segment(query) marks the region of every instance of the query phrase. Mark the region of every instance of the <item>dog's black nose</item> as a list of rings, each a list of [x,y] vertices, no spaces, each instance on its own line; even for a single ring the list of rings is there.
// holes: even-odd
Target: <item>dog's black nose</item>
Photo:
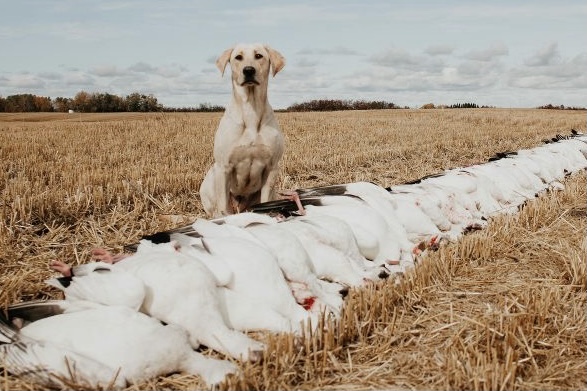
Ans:
[[[254,67],[250,66],[247,66],[243,68],[243,72],[244,76],[249,77],[251,77],[255,75],[256,71]]]

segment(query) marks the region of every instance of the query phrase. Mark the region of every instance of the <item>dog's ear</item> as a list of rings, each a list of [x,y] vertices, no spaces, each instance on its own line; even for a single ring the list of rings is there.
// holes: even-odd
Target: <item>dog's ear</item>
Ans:
[[[285,65],[285,58],[277,51],[273,49],[269,46],[268,45],[264,45],[264,46],[267,51],[269,55],[270,64],[272,68],[273,72],[272,71],[273,78]]]
[[[217,67],[220,71],[222,76],[223,76],[226,66],[228,63],[230,59],[231,54],[233,50],[233,48],[229,48],[222,53],[216,61],[216,65]]]

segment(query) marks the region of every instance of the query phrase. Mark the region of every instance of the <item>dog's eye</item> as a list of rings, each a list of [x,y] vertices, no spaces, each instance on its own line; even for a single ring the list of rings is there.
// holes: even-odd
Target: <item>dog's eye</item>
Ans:
[[[259,53],[256,53],[255,55],[255,59],[259,59],[263,58],[263,55]]]
[[[244,57],[240,54],[239,54],[235,56],[235,59],[239,61],[241,61],[243,58]]]

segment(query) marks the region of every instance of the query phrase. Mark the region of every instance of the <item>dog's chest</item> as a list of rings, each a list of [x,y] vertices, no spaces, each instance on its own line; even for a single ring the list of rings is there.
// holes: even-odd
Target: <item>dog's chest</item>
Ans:
[[[244,126],[240,132],[233,134],[232,140],[227,140],[229,147],[223,149],[228,152],[223,158],[228,158],[229,164],[233,165],[242,160],[255,160],[266,165],[271,165],[269,162],[280,159],[283,149],[283,135],[277,130],[268,126],[263,126],[258,130],[253,127],[248,127]]]
[[[232,179],[230,189],[233,194],[240,195],[251,194],[260,190],[264,181],[273,164],[273,155],[271,149],[265,145],[252,144],[254,145],[242,145],[233,149],[229,157],[229,175]]]
[[[231,151],[228,159],[230,166],[235,167],[242,165],[248,166],[253,165],[257,165],[268,166],[272,160],[272,152],[269,146],[262,144],[251,143],[237,146]]]

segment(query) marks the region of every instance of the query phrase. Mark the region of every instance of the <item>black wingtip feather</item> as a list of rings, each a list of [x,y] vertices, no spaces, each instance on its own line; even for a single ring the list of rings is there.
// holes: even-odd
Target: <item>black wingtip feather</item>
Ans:
[[[317,187],[301,189],[296,190],[296,191],[300,197],[315,197],[319,196],[340,195],[344,195],[347,190],[347,185],[329,185],[325,186]]]
[[[11,343],[17,340],[17,330],[15,326],[9,321],[9,317],[5,315],[4,311],[0,311],[0,343]]]
[[[165,232],[157,232],[153,234],[149,235],[144,235],[142,238],[150,241],[155,244],[165,243],[169,243],[171,240],[170,235],[167,231]]]
[[[254,213],[271,214],[280,214],[286,217],[295,216],[297,215],[298,208],[295,202],[288,200],[273,200],[275,201],[270,201],[253,205],[247,210]],[[304,206],[305,199],[300,199],[300,200]]]
[[[432,174],[421,177],[421,178],[406,182],[403,183],[407,185],[417,184],[421,182],[426,179],[440,177],[444,175],[444,173],[440,173],[436,174]],[[391,191],[391,188],[390,190],[387,191]]]
[[[252,212],[268,214],[280,214],[286,217],[293,216],[299,216],[298,207],[295,202],[288,200],[276,200],[254,205],[248,210]],[[302,206],[312,205],[313,206],[324,206],[324,200],[328,199],[328,197],[345,197],[363,200],[359,196],[351,194],[325,195],[316,195],[304,195],[299,198]]]
[[[19,318],[29,322],[34,322],[34,321],[52,316],[62,314],[64,311],[60,301],[54,300],[48,300],[44,301],[33,301],[15,304],[8,307],[8,319]]]
[[[488,159],[488,162],[496,161],[501,159],[508,158],[508,157],[518,155],[518,152],[516,151],[505,151],[503,152],[499,152],[497,153],[493,156]]]
[[[70,277],[61,277],[54,279],[57,280],[62,287],[67,288],[71,284],[73,277],[69,276]]]
[[[132,243],[134,244],[124,245],[123,247],[123,251],[126,253],[136,253],[138,248],[139,243]]]

